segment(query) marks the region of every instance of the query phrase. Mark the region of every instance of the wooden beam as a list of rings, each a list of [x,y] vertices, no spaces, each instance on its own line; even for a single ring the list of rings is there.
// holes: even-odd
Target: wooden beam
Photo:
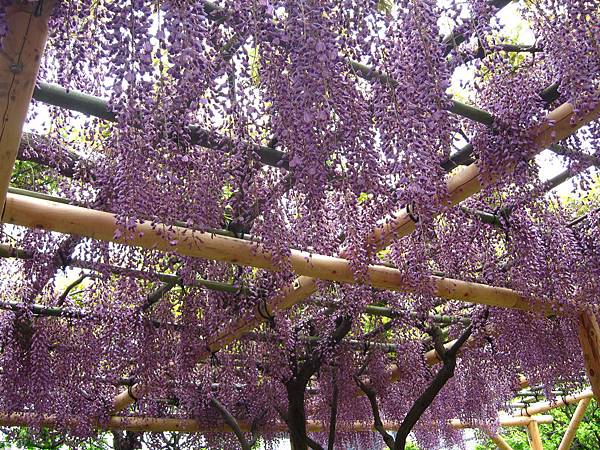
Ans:
[[[549,415],[544,415],[540,416],[531,417],[521,416],[501,416],[499,419],[500,426],[505,427],[511,427],[528,426],[531,422],[545,424],[552,423],[553,417]],[[453,419],[449,422],[451,426],[456,429],[479,428],[489,425],[488,423],[471,423],[463,422],[457,419]]]
[[[106,430],[120,430],[140,432],[165,432],[169,431],[187,433],[228,433],[232,432],[231,428],[224,423],[220,424],[203,424],[193,419],[112,416],[105,422],[98,422],[94,424],[95,428]],[[0,413],[0,426],[8,427],[19,426],[27,426],[31,423],[48,428],[62,428],[71,426],[76,427],[78,422],[75,418],[69,419],[60,418],[54,415],[41,415],[33,413]],[[371,423],[356,421],[339,421],[336,429],[341,432],[369,432],[376,431]],[[307,420],[307,431],[313,433],[328,431],[328,422],[313,420]],[[287,424],[280,422],[266,425],[261,431],[276,432],[288,432]],[[240,427],[243,432],[249,432],[251,428],[251,423],[244,421],[238,421]],[[400,424],[396,422],[383,422],[387,430],[396,430]]]
[[[572,417],[559,446],[558,450],[569,450],[574,439],[576,435],[577,430],[585,414],[587,408],[592,399],[587,398],[586,399],[580,400],[576,409]]]
[[[527,432],[531,450],[544,450],[543,447],[537,421],[531,421],[527,426]]]
[[[21,226],[89,237],[95,239],[168,252],[172,251],[182,255],[229,262],[236,265],[256,267],[276,271],[280,268],[272,259],[272,255],[255,242],[177,227],[169,227],[165,225],[153,225],[145,220],[137,225],[131,238],[117,238],[116,216],[110,213],[9,193],[2,218],[3,222]],[[524,297],[514,290],[430,275],[429,280],[436,296],[442,298],[523,310],[538,310]],[[318,279],[354,284],[362,282],[355,279],[349,260],[292,249],[288,260],[293,270],[303,278]],[[414,288],[404,280],[403,273],[397,269],[380,265],[370,265],[368,271],[367,284],[380,289],[408,292],[413,292]],[[305,285],[300,283],[293,286],[288,299],[290,306],[305,295]],[[215,345],[220,345],[221,339],[213,339]],[[550,308],[542,311],[550,313]],[[287,309],[286,305],[278,310]]]
[[[582,312],[579,317],[578,333],[579,339],[583,354],[586,371],[595,397],[600,401],[600,328],[594,312],[588,309]]]
[[[203,424],[195,419],[111,416],[107,422],[99,422],[93,425],[99,429],[110,430],[120,430],[144,432],[163,432],[170,431],[188,433],[228,433],[232,432],[230,427],[224,423],[220,424]],[[27,426],[31,423],[48,428],[61,428],[78,425],[78,420],[48,415],[42,415],[34,413],[0,413],[0,426],[8,427],[19,426]],[[540,416],[535,418],[506,416],[499,419],[500,426],[527,426],[530,422],[543,423],[551,423],[552,416]],[[367,432],[376,431],[372,422],[352,421],[340,421],[336,429],[341,432]],[[307,420],[307,431],[313,433],[328,431],[328,423],[317,420]],[[287,432],[287,425],[281,421],[264,426],[260,431],[281,432]],[[472,428],[472,427],[457,420],[447,422],[450,426],[456,429]],[[384,421],[385,430],[397,430],[400,423],[392,421]],[[239,424],[242,431],[247,432],[251,430],[251,423],[240,419]],[[441,425],[433,423],[432,427]]]
[[[573,106],[569,103],[565,103],[548,114],[539,126],[530,131],[536,151],[531,157],[551,145],[570,136],[582,126],[600,117],[600,105],[580,118],[576,123],[570,124],[573,117]],[[492,175],[481,171],[475,162],[447,180],[447,190],[451,204],[455,205],[479,192],[483,186],[482,181],[489,183],[496,182],[500,174]],[[385,224],[373,231],[367,238],[367,242],[374,245],[379,249],[383,248],[395,239],[411,233],[415,230],[415,225],[408,210],[405,208],[387,218]],[[514,166],[508,166],[502,169],[504,174],[510,174],[515,170]]]
[[[556,408],[571,404],[577,403],[582,400],[592,398],[594,395],[591,389],[588,389],[577,394],[563,397],[562,396],[558,399],[554,401],[549,401],[534,403],[525,408],[520,409],[518,413],[519,416],[529,416],[546,412]]]
[[[38,3],[14,1],[12,5],[7,8],[4,20],[8,27],[6,35],[2,42],[2,53],[0,60],[0,209],[4,204],[6,195],[20,143],[21,136],[35,84],[47,38],[49,17],[55,1],[49,0],[44,3],[40,14],[34,14]]]

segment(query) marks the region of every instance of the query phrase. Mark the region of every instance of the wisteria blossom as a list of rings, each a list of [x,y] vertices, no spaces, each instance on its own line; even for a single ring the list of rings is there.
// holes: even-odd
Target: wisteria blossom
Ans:
[[[18,195],[42,194],[69,204],[115,214],[114,242],[1,223],[0,229],[0,413],[23,413],[28,426],[43,427],[49,415],[73,447],[110,425],[115,416],[193,420],[201,430],[178,443],[183,448],[250,448],[258,435],[268,448],[287,435],[295,448],[403,448],[408,435],[426,449],[461,443],[463,435],[448,424],[455,418],[497,428],[498,415],[519,389],[519,376],[550,391],[557,383],[577,388],[588,384],[577,325],[582,312],[600,319],[600,204],[594,166],[600,164],[600,10],[596,0],[539,0],[511,5],[535,37],[535,44],[516,42],[506,35],[497,15],[509,2],[496,0],[368,0],[224,0],[217,2],[170,0],[1,0],[0,36],[11,32],[11,8],[29,8],[32,15],[50,13],[48,40],[11,183]],[[549,192],[556,185],[540,179],[534,156],[541,151],[535,134],[549,113],[566,102],[574,107],[572,123],[585,119],[587,125],[551,147],[574,180],[568,199]],[[276,271],[186,256],[174,230],[182,228],[256,243],[257,251],[269,253]],[[310,281],[298,280],[289,256],[296,250],[348,259],[356,283],[310,279],[311,294],[274,309]],[[512,290],[532,305],[529,311],[444,298],[436,284],[442,278]],[[482,190],[456,205],[447,181],[477,163]],[[160,231],[174,251],[128,245],[144,220]],[[369,265],[398,269],[404,290],[385,290],[370,286]],[[400,211],[406,211],[411,232],[372,237]],[[249,323],[232,341],[215,348],[215,337]],[[113,398],[121,393],[131,400],[125,409],[114,412]],[[453,77],[460,71],[469,74],[458,89]],[[381,432],[378,420],[397,436]],[[426,410],[418,411],[425,394]],[[437,349],[437,360],[426,357]]]

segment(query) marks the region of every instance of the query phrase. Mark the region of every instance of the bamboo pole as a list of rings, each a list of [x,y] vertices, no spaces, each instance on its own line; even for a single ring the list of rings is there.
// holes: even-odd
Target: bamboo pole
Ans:
[[[71,110],[112,122],[117,122],[117,114],[109,110],[107,100],[75,90],[67,89],[57,85],[42,82],[36,87],[33,98],[39,101],[55,106]],[[287,162],[285,153],[270,147],[255,144],[247,142],[238,142],[217,133],[194,126],[190,126],[188,130],[192,144],[223,151],[231,151],[240,145],[256,153],[263,164],[278,167],[287,168]]]
[[[545,424],[552,423],[553,419],[552,415],[543,415],[541,416],[530,417],[512,416],[500,416],[499,421],[500,426],[505,427],[514,427],[527,426],[531,423],[540,423]],[[455,429],[480,428],[488,424],[476,422],[472,423],[468,422],[463,422],[458,419],[450,419],[450,425]]]
[[[231,429],[225,424],[203,424],[193,419],[140,417],[110,416],[107,422],[95,422],[94,427],[105,430],[121,430],[143,432],[165,432],[169,431],[187,433],[230,433]],[[8,427],[19,426],[28,426],[33,423],[39,426],[50,428],[62,428],[66,426],[76,426],[78,422],[77,418],[66,419],[51,415],[44,415],[33,413],[14,413],[0,413],[0,426]],[[500,425],[504,427],[513,426],[525,426],[530,423],[551,423],[552,416],[540,416],[535,418],[523,417],[508,417],[500,417]],[[337,430],[341,432],[369,432],[376,431],[372,422],[352,421],[338,422]],[[328,423],[316,420],[307,420],[307,431],[313,433],[328,431]],[[278,432],[285,433],[288,429],[286,424],[282,422],[278,422],[265,425],[260,431],[267,432]],[[455,429],[473,428],[472,426],[452,419],[448,424]],[[392,421],[383,421],[386,430],[394,431],[398,429],[400,423]],[[241,420],[238,423],[242,431],[247,432],[251,430],[251,423]]]
[[[586,371],[595,397],[600,401],[600,328],[593,311],[588,309],[580,314],[579,318],[578,333],[579,339],[583,354]]]
[[[591,389],[587,389],[577,394],[568,396],[564,396],[554,401],[547,401],[535,403],[525,408],[521,408],[518,413],[519,416],[529,416],[546,412],[552,409],[564,406],[570,404],[578,403],[579,401],[592,398],[594,395]]]
[[[112,416],[105,422],[96,422],[94,426],[104,430],[117,430],[141,432],[164,432],[201,433],[227,433],[232,432],[230,427],[225,424],[202,424],[193,419],[138,417]],[[39,426],[51,428],[61,428],[67,426],[76,426],[79,422],[74,418],[65,420],[53,415],[41,415],[33,413],[2,413],[0,417],[0,426],[8,427],[19,426],[27,426],[33,423]],[[369,432],[376,431],[372,423],[356,421],[340,421],[336,429],[341,432]],[[307,432],[316,432],[328,431],[328,422],[313,420],[307,420]],[[284,433],[288,430],[286,423],[279,422],[272,424],[268,424],[260,431]],[[243,432],[249,432],[251,428],[251,423],[244,421],[237,421]],[[389,430],[395,430],[401,424],[387,421],[383,425]]]
[[[503,437],[498,434],[489,432],[486,433],[490,438],[498,448],[498,449],[503,450],[513,450],[513,449],[506,441]]]
[[[573,106],[568,103],[564,103],[547,115],[543,122],[537,127],[531,131],[534,146],[538,152],[555,143],[566,138],[575,132],[582,126],[600,117],[600,105],[580,118],[575,124],[570,124],[573,117]],[[457,204],[478,192],[482,189],[482,177],[489,183],[496,181],[490,174],[482,174],[478,166],[475,162],[454,176],[447,178],[447,189],[451,204]],[[405,208],[388,218],[385,224],[372,232],[367,239],[368,243],[376,245],[378,249],[384,247],[395,239],[411,233],[416,228],[409,211]],[[505,173],[511,173],[515,167],[505,167]]]
[[[169,227],[144,221],[137,225],[130,238],[121,239],[114,236],[117,231],[116,216],[109,213],[12,194],[8,194],[2,221],[11,224],[88,237],[95,239],[163,251],[173,251],[182,255],[229,262],[237,265],[257,267],[275,271],[279,269],[279,265],[273,263],[271,254],[260,247],[258,243],[176,227]],[[430,275],[429,280],[436,296],[443,298],[517,309],[551,311],[531,303],[521,295],[510,289]],[[356,284],[361,281],[355,279],[348,260],[291,249],[289,260],[292,269],[304,279],[314,280],[319,279],[344,283]],[[368,271],[367,284],[377,288],[411,293],[414,289],[404,281],[402,272],[394,268],[378,265],[370,265]],[[295,295],[304,294],[306,286],[295,284],[292,288]]]
[[[528,437],[531,449],[532,450],[543,450],[543,447],[539,430],[538,423],[537,421],[530,421],[527,426]]]
[[[6,195],[20,143],[23,127],[31,99],[46,42],[48,30],[48,20],[54,4],[54,0],[45,2],[41,11],[33,12],[38,8],[34,3],[13,1],[12,5],[7,7],[5,19],[8,28],[2,43],[2,53],[0,67],[0,109],[1,113],[0,122],[0,208],[4,205]]]
[[[558,450],[569,450],[574,439],[576,435],[577,430],[585,414],[587,408],[592,399],[587,398],[586,399],[580,400],[576,409],[572,417],[559,446]]]

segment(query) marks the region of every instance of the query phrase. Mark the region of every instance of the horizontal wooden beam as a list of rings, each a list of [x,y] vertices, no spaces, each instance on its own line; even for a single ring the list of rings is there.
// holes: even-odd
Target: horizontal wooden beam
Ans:
[[[553,401],[549,401],[534,403],[525,408],[521,408],[516,415],[523,416],[529,416],[546,412],[552,409],[576,403],[584,399],[592,398],[594,394],[590,388],[577,394],[566,396],[562,396]]]
[[[119,237],[116,215],[108,213],[9,193],[1,222],[38,229],[82,236],[104,241],[181,254],[187,256],[228,262],[236,265],[256,267],[274,271],[279,270],[279,265],[273,262],[272,256],[257,243],[178,227],[170,227],[145,221],[139,223],[129,236]],[[429,280],[436,295],[442,298],[523,310],[533,310],[537,307],[517,292],[510,289],[430,275]],[[291,249],[288,261],[297,274],[318,279],[353,284],[357,283],[348,260]],[[368,271],[367,284],[380,289],[408,292],[414,291],[414,287],[405,281],[402,272],[394,268],[378,265],[370,265]]]
[[[522,416],[501,416],[499,419],[500,426],[505,427],[512,427],[527,426],[532,422],[544,424],[552,423],[553,419],[552,415],[543,415],[532,417]],[[457,419],[452,419],[450,422],[451,426],[456,429],[479,428],[489,426],[489,423],[468,422],[464,422]]]
[[[225,424],[203,424],[193,419],[111,416],[107,422],[97,423],[96,428],[104,430],[119,430],[141,432],[163,432],[200,433],[228,433],[232,430]],[[79,423],[75,418],[66,420],[53,415],[43,415],[32,413],[0,413],[0,426],[6,427],[21,426],[27,426],[32,423],[52,429],[75,426]],[[527,426],[530,422],[543,423],[549,423],[553,420],[551,416],[525,417],[516,417],[504,416],[499,419],[500,426]],[[336,430],[340,432],[371,432],[376,431],[372,422],[351,421],[338,421]],[[328,431],[328,422],[314,420],[307,420],[307,431],[313,433]],[[286,424],[279,422],[258,429],[263,432],[277,432],[286,433],[288,429]],[[455,429],[471,428],[478,425],[470,425],[457,420],[452,420],[447,423]],[[396,431],[400,425],[400,422],[384,421],[385,430]],[[251,425],[248,421],[239,420],[239,425],[242,431],[247,432],[251,431]]]
[[[549,113],[539,126],[530,131],[536,153],[561,140],[565,139],[574,133],[581,127],[597,119],[600,115],[600,105],[575,120],[573,106],[569,103],[565,103]],[[446,183],[450,204],[457,204],[482,190],[484,182],[491,183],[497,180],[500,174],[494,175],[482,172],[475,162],[455,175],[448,178]],[[412,233],[416,227],[412,218],[414,214],[405,208],[386,218],[384,225],[376,229],[368,236],[367,241],[379,248],[383,248],[397,238]],[[512,173],[514,167],[503,167],[504,174]]]
[[[164,432],[201,433],[228,433],[232,430],[225,424],[203,424],[193,419],[111,416],[107,422],[97,423],[96,428],[104,430],[118,430],[138,432]],[[49,428],[61,428],[78,425],[78,421],[74,419],[69,420],[52,415],[41,415],[33,413],[0,413],[0,426],[6,427],[21,426],[27,426],[32,423]],[[339,421],[336,429],[340,432],[369,432],[376,431],[373,425],[367,422],[359,422]],[[328,431],[328,423],[315,420],[307,420],[307,432],[316,432]],[[280,423],[270,424],[260,430],[264,432],[278,432],[285,433],[288,429],[286,424]],[[251,424],[245,421],[238,421],[241,431],[247,432],[251,431]],[[391,431],[398,428],[400,424],[395,422],[385,422],[384,426]]]

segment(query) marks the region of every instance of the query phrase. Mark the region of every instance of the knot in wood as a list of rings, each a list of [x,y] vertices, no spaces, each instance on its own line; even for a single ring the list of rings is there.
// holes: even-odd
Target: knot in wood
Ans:
[[[22,63],[14,63],[9,66],[10,71],[14,74],[19,74],[23,72],[24,67]]]

